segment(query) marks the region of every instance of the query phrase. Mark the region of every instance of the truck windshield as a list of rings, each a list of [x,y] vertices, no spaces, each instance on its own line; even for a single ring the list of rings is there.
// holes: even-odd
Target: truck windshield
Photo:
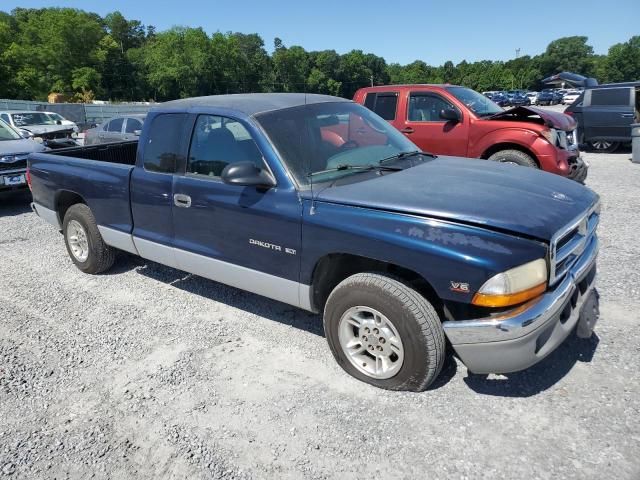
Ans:
[[[482,117],[485,116],[489,116],[503,111],[504,110],[490,99],[471,89],[464,87],[446,87],[447,91],[448,91],[478,116]]]
[[[368,109],[358,104],[350,102],[329,102],[311,104],[263,113],[255,117],[273,143],[289,170],[301,186],[309,185],[310,177],[316,182],[332,181],[340,177],[365,172],[370,172],[384,160],[387,167],[392,163],[389,159],[397,158],[398,165],[406,163],[410,157],[399,155],[404,152],[417,152],[418,148],[387,122]],[[411,162],[420,161],[421,155],[411,156]]]
[[[12,140],[16,140],[22,138],[15,130],[8,125],[2,120],[0,120],[0,141]]]

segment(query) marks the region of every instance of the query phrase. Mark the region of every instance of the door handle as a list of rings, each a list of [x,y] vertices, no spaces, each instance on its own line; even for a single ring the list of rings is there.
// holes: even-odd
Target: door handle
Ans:
[[[621,117],[626,118],[633,118],[634,116],[634,114],[632,113],[624,113],[619,115],[621,115]]]
[[[191,205],[191,197],[187,195],[181,194],[174,194],[174,205],[178,207],[185,208],[189,208]]]
[[[401,133],[409,134],[414,133],[414,129],[410,127],[408,127],[401,130],[400,129]]]

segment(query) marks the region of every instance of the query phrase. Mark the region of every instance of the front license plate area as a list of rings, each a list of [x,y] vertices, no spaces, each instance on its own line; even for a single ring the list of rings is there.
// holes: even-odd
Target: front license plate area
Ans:
[[[596,289],[593,289],[588,295],[581,308],[576,333],[579,338],[590,338],[594,329],[596,323],[599,317],[599,295]]]
[[[4,176],[3,178],[5,187],[6,186],[11,186],[22,185],[26,183],[25,177],[23,173],[18,175],[12,175]]]

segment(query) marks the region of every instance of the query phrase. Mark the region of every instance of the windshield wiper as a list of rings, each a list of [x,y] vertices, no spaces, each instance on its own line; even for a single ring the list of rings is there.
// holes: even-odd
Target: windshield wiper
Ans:
[[[370,171],[374,170],[383,171],[399,171],[404,169],[400,167],[395,167],[379,165],[370,164],[366,165],[361,165],[341,164],[336,167],[315,172],[308,174],[307,177],[309,177],[321,174],[339,171],[351,170],[362,171]]]
[[[391,161],[399,160],[413,156],[418,155],[422,155],[429,156],[433,158],[438,158],[435,154],[418,150],[414,151],[408,152],[401,152],[388,157],[384,158],[377,163],[382,166],[383,164]]]

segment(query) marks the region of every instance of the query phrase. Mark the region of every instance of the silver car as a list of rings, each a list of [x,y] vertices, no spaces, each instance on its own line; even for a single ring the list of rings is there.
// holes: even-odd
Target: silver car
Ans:
[[[89,145],[118,142],[133,140],[137,140],[140,134],[144,120],[147,115],[129,115],[110,119],[95,127],[86,131],[85,135],[84,144]]]
[[[27,158],[30,153],[45,151],[44,145],[28,138],[23,137],[27,134],[22,134],[4,121],[0,119],[0,192],[8,190],[23,188],[27,186],[26,174]]]

